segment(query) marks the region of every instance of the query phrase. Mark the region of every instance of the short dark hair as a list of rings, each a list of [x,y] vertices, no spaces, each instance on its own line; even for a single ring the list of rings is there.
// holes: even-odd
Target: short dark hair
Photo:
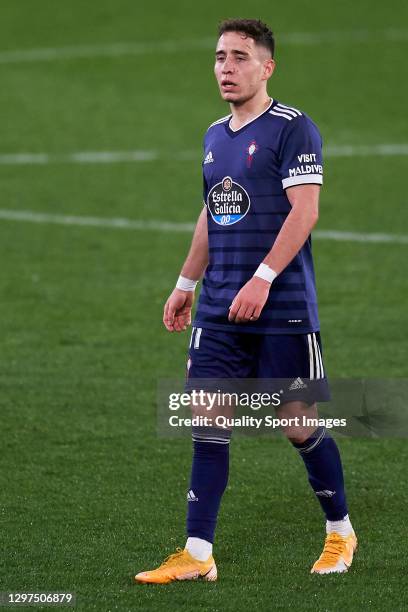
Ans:
[[[274,57],[275,45],[274,37],[273,33],[267,25],[260,20],[252,19],[242,19],[235,18],[231,19],[227,19],[219,23],[218,30],[219,37],[226,32],[241,32],[254,39],[255,43],[268,49],[271,53],[272,58]]]

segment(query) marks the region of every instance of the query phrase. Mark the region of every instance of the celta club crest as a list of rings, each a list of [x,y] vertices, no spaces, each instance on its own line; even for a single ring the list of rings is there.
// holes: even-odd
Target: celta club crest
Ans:
[[[248,146],[246,150],[247,156],[247,167],[250,168],[252,164],[253,157],[259,148],[255,140],[253,140]]]

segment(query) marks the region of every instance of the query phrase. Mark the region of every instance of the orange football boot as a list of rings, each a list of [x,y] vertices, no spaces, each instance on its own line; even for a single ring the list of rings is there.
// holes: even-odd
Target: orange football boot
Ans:
[[[327,534],[323,551],[319,558],[314,564],[310,573],[326,574],[331,573],[340,573],[347,572],[353,561],[353,555],[357,548],[357,539],[354,530],[349,536],[344,537],[335,532]]]
[[[134,578],[135,582],[146,583],[166,584],[176,580],[192,580],[201,579],[207,581],[213,581],[217,580],[217,569],[212,554],[205,562],[194,559],[186,549],[177,548],[175,553],[167,557],[165,560],[157,569],[138,573]]]

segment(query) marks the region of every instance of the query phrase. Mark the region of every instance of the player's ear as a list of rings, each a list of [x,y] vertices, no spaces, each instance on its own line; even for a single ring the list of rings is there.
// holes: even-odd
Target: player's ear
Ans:
[[[276,66],[276,62],[271,58],[268,59],[264,61],[264,79],[267,80],[271,77],[273,73]]]

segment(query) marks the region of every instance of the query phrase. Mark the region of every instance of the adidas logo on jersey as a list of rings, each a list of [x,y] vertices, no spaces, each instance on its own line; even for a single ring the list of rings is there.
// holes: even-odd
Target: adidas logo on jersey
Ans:
[[[211,150],[210,150],[206,156],[204,160],[204,164],[206,164],[211,163],[215,161]]]
[[[196,497],[194,492],[193,490],[189,490],[189,492],[187,494],[187,501],[189,502],[193,502],[198,501],[198,497]]]
[[[289,388],[289,390],[305,389],[308,387],[300,377],[297,377],[292,383]]]

